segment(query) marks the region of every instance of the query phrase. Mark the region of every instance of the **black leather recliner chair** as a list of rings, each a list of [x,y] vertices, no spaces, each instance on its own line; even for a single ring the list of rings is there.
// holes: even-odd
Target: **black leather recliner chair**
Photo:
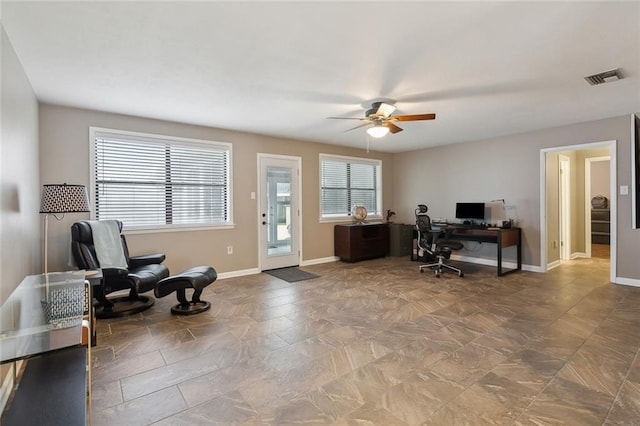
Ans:
[[[96,254],[91,225],[89,221],[78,221],[71,226],[71,244],[72,254],[77,265],[80,269],[91,270],[101,269],[102,275],[101,285],[94,287],[93,297],[98,301],[95,305],[97,318],[107,318],[125,316],[143,311],[151,307],[156,300],[152,297],[140,295],[142,293],[154,290],[160,280],[169,276],[169,269],[161,263],[166,259],[164,254],[152,254],[130,257],[125,237],[121,234],[122,247],[129,269],[119,268],[101,268]],[[107,295],[120,290],[128,290],[129,294],[125,296],[107,298]],[[121,232],[123,223],[117,220]]]

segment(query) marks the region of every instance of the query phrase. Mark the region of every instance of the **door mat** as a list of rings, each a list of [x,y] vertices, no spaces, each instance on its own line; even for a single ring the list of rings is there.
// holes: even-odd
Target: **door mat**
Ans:
[[[288,268],[283,268],[263,271],[263,272],[286,281],[289,282],[294,282],[317,278],[320,276],[318,275],[301,270],[297,267],[286,267]]]

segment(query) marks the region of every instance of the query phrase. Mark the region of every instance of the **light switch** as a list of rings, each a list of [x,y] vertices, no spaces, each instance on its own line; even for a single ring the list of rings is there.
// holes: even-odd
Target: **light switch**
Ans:
[[[256,194],[255,192],[251,192],[250,194],[250,198],[253,200],[257,199],[256,198]]]
[[[626,185],[621,185],[620,188],[620,195],[628,195],[628,186]]]

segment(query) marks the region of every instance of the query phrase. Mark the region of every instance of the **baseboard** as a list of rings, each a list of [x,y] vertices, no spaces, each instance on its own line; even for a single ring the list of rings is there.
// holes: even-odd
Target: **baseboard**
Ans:
[[[575,252],[570,255],[570,259],[572,260],[578,258],[587,258],[586,253],[580,252]]]
[[[497,267],[497,261],[492,259],[481,258],[457,255],[458,254],[452,254],[451,259],[471,263]],[[218,275],[218,279],[224,279],[257,274],[261,272],[258,268],[247,269],[220,273]],[[311,259],[300,262],[300,266],[307,266],[334,262],[339,260],[339,257],[331,256],[330,257]],[[533,272],[545,272],[541,267],[533,265],[522,265],[522,270]],[[503,268],[508,269],[515,269],[517,265],[515,262],[503,262]],[[640,281],[638,285],[640,287]]]
[[[251,268],[249,269],[239,270],[220,273],[218,275],[218,279],[224,279],[244,276],[257,274],[261,272],[259,268]],[[339,260],[339,258],[333,256],[331,257],[320,258],[307,260],[300,262],[300,266],[306,266],[334,262]]]
[[[557,260],[552,262],[547,265],[547,270],[550,270],[560,266],[561,265],[561,261],[559,260]]]
[[[251,268],[249,269],[239,270],[220,273],[217,275],[218,279],[224,279],[244,276],[257,274],[261,272],[258,268]]]
[[[15,364],[11,364],[8,370],[0,388],[0,413],[4,412],[8,400],[14,385],[14,372]]]
[[[8,369],[0,387],[0,413],[4,412],[6,405],[13,390],[15,383],[14,384],[15,370],[16,369],[21,372],[24,362],[20,360],[10,364],[9,370]]]
[[[639,279],[635,279],[620,277],[616,277],[614,282],[615,284],[631,286],[636,287],[640,287],[640,281]]]
[[[300,266],[306,266],[320,264],[329,263],[334,262],[339,260],[339,257],[334,256],[330,256],[330,257],[312,259],[308,260],[305,260],[300,263]]]
[[[455,260],[460,261],[488,266],[497,267],[497,260],[491,259],[474,257],[452,254],[451,259]],[[522,270],[526,271],[535,272],[545,272],[540,266],[522,264]],[[514,269],[518,266],[516,262],[503,261],[502,265],[504,269]]]

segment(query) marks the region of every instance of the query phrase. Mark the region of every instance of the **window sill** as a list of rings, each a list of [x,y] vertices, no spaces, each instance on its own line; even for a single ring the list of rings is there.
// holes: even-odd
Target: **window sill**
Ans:
[[[319,223],[348,223],[357,222],[353,218],[349,216],[350,217],[336,218],[329,218],[319,219]],[[375,222],[384,221],[383,217],[381,216],[367,216],[367,217],[364,222],[366,223],[371,222]]]
[[[178,232],[206,231],[213,230],[235,229],[235,224],[225,224],[223,225],[218,225],[196,226],[191,225],[187,226],[178,226],[156,227],[141,227],[129,228],[125,227],[123,231],[126,235],[159,233]]]

